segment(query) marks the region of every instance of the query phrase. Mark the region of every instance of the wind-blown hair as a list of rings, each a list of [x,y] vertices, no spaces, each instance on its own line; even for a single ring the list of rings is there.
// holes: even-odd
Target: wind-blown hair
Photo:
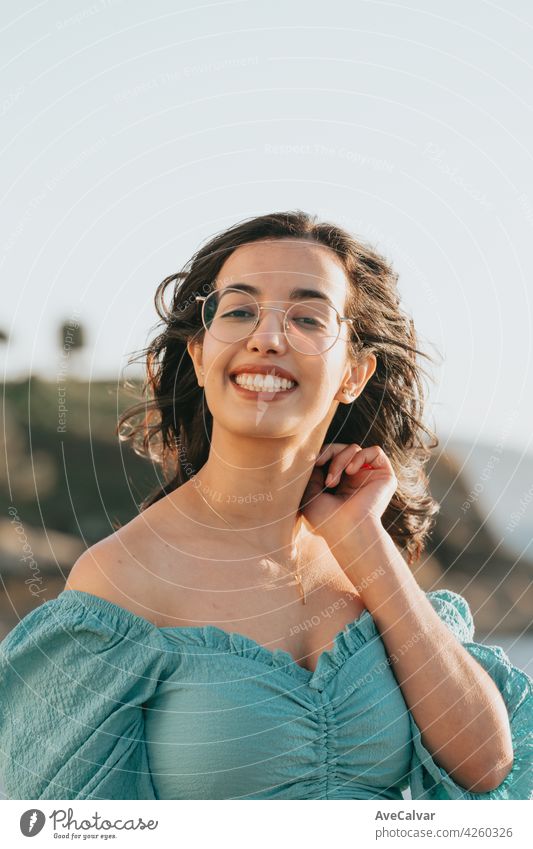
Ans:
[[[244,220],[216,235],[199,249],[181,270],[162,280],[155,293],[155,306],[162,323],[157,336],[140,354],[147,369],[140,402],[121,413],[116,430],[121,441],[130,441],[135,453],[154,462],[163,476],[158,486],[139,505],[142,511],[189,480],[208,459],[213,421],[186,346],[191,337],[201,343],[205,331],[196,297],[211,292],[224,261],[240,246],[266,239],[303,239],[329,247],[343,264],[350,285],[343,315],[355,318],[355,324],[346,324],[350,334],[348,353],[356,360],[373,352],[377,360],[377,368],[360,395],[350,404],[339,404],[326,435],[324,442],[356,443],[363,446],[380,445],[389,458],[399,484],[381,520],[398,547],[404,550],[410,565],[419,558],[440,506],[429,493],[429,482],[424,468],[438,442],[436,434],[422,423],[425,401],[421,367],[416,356],[433,359],[419,349],[413,321],[401,308],[397,287],[398,275],[383,256],[344,229],[299,210],[268,214]],[[169,308],[165,302],[165,292],[173,285]],[[434,441],[425,444],[424,433]]]

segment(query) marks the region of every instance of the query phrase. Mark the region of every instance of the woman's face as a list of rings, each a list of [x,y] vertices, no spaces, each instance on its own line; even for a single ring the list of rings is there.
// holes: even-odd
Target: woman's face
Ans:
[[[342,322],[338,340],[330,349],[317,355],[303,354],[290,345],[283,331],[283,313],[272,310],[261,310],[259,324],[248,337],[236,342],[221,342],[205,331],[202,345],[188,344],[200,385],[204,386],[206,401],[215,423],[232,432],[247,435],[282,437],[310,433],[315,427],[323,425],[327,429],[339,402],[348,402],[342,391],[347,387],[357,396],[375,369],[374,354],[355,369],[355,364],[348,361],[347,339],[350,331],[346,322]],[[254,296],[260,305],[287,308],[295,301],[289,297],[292,288],[304,288],[317,290],[330,300],[343,317],[349,282],[341,263],[328,247],[301,240],[266,240],[241,246],[230,255],[221,268],[216,280],[216,287],[218,291],[239,283],[246,283],[258,288]],[[235,369],[253,365],[277,366],[288,372],[297,383],[291,391],[258,393],[237,387],[231,376]]]

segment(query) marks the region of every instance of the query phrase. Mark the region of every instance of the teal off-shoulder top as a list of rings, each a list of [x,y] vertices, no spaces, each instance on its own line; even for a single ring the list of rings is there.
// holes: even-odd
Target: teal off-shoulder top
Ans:
[[[484,793],[470,792],[454,781],[422,743],[421,735],[394,676],[380,635],[368,609],[336,635],[332,649],[322,652],[314,672],[304,669],[286,650],[270,650],[250,638],[215,626],[159,627],[120,606],[84,591],[66,590],[25,616],[0,644],[0,772],[8,798],[23,799],[403,799],[402,791],[409,786],[412,799],[533,799],[533,679],[512,664],[501,648],[472,642],[475,627],[467,601],[449,589],[426,593],[433,607],[468,652],[486,669],[498,686],[507,707],[514,746],[514,765],[499,787]]]

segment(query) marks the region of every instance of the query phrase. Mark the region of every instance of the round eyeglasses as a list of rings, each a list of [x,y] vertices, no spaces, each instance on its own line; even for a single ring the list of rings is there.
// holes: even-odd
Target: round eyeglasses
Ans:
[[[259,324],[261,310],[271,309],[284,313],[283,329],[288,342],[299,353],[310,355],[320,355],[329,350],[338,339],[342,322],[354,323],[352,318],[340,316],[335,307],[319,299],[296,301],[287,308],[266,307],[258,304],[257,300],[251,295],[238,289],[228,287],[221,290],[214,290],[207,296],[196,296],[196,301],[202,303],[202,321],[206,330],[217,340],[229,344],[241,341],[251,335]]]

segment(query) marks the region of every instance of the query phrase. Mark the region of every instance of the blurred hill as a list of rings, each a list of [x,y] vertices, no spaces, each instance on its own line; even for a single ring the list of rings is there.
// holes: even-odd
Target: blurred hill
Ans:
[[[56,384],[34,379],[6,384],[0,486],[5,507],[0,522],[0,574],[4,586],[0,598],[0,638],[38,602],[54,597],[62,590],[70,567],[84,549],[136,516],[139,502],[157,484],[157,471],[118,441],[115,431],[119,414],[138,399],[138,395],[112,382],[67,381],[61,397]],[[522,497],[525,482],[533,480],[532,457],[520,458],[516,452],[500,451],[488,474],[483,473],[491,447],[448,441],[444,451],[439,445],[427,467],[432,493],[442,506],[425,555],[411,567],[424,591],[446,587],[466,596],[480,631],[514,632],[533,629],[532,549],[519,542],[532,539],[529,506]],[[505,501],[493,494],[505,490]],[[32,580],[36,585],[32,593],[28,589]],[[512,533],[505,531],[511,520]],[[61,403],[67,410],[60,416]]]
[[[489,634],[494,630],[501,633],[533,632],[533,575],[532,546],[519,546],[514,540],[520,526],[522,535],[531,540],[531,522],[520,504],[523,500],[523,477],[533,480],[533,457],[520,458],[521,475],[514,472],[519,457],[518,453],[508,449],[499,455],[499,462],[487,466],[487,457],[495,456],[489,445],[474,445],[448,440],[446,450],[436,449],[435,460],[427,466],[431,492],[441,506],[428,550],[431,562],[438,565],[430,575],[422,565],[419,582],[425,590],[443,588],[451,589],[463,595],[469,603],[478,629]],[[507,488],[506,500],[489,496],[489,491]]]

